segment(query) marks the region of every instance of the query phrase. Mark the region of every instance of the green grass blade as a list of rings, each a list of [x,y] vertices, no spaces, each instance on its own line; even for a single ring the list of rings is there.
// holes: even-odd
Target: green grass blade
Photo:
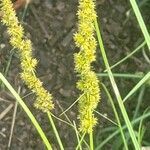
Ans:
[[[102,140],[104,141],[100,143],[95,149],[95,150],[99,150],[113,138],[121,132],[118,130],[109,135],[109,137],[104,140]],[[144,114],[133,121],[131,122],[132,126],[133,126],[139,122],[143,119],[145,119],[149,117],[150,117],[150,112],[149,112],[145,114]],[[125,124],[122,128],[123,130],[127,129],[127,127]]]
[[[140,121],[138,133],[138,140],[141,145],[141,143],[142,139],[145,131],[143,131],[143,123],[145,118],[141,119]],[[147,113],[150,109],[150,107],[148,107],[144,112],[143,114],[146,114],[146,111]]]
[[[60,150],[64,150],[64,148],[61,140],[55,125],[50,112],[47,112],[47,114],[51,124],[56,137],[59,145],[60,146]]]
[[[79,145],[79,149],[82,150],[82,145],[80,145],[80,140],[77,128],[75,121],[73,121],[75,131],[77,139]]]
[[[140,147],[137,140],[132,126],[127,113],[124,105],[119,91],[114,78],[110,68],[104,47],[104,46],[101,35],[99,26],[98,25],[97,20],[95,20],[95,26],[97,35],[100,48],[104,63],[106,67],[110,80],[113,89],[118,103],[120,109],[123,117],[126,124],[131,138],[134,146],[135,148],[135,150],[140,150]]]
[[[94,150],[93,135],[93,131],[89,133],[90,146],[90,150]]]
[[[118,124],[106,116],[97,111],[94,110],[95,114],[96,113],[110,122],[115,125],[118,126]]]
[[[150,51],[150,36],[147,29],[141,14],[137,4],[135,0],[130,0],[130,2],[136,17],[138,21],[140,27],[144,36],[144,37]]]
[[[18,94],[13,88],[10,84],[5,78],[2,74],[1,72],[0,75],[0,80],[2,80],[2,81],[12,94],[16,99],[26,113],[37,130],[42,139],[48,150],[52,150],[51,144],[49,142],[46,136],[40,126],[35,118],[29,109],[24,102],[20,97]]]
[[[85,136],[85,132],[81,137],[79,142],[78,143],[78,144],[75,150],[78,150],[81,146]]]
[[[132,95],[145,83],[149,78],[150,80],[150,72],[149,72],[137,83],[139,84],[136,84],[134,88],[129,92],[123,100],[124,103],[131,95]]]
[[[141,90],[138,97],[137,102],[136,108],[134,113],[133,120],[137,117],[140,109],[140,107],[142,103],[143,97],[145,93],[145,87],[144,85],[141,89]]]
[[[122,129],[121,123],[119,117],[118,113],[115,106],[112,98],[109,92],[104,84],[102,84],[102,86],[105,91],[112,106],[116,119],[118,123],[119,128],[123,142],[124,142],[125,149],[128,150],[128,148],[124,133]]]
[[[144,77],[144,75],[140,73],[139,74],[137,73],[138,74],[124,73],[113,73],[113,76],[119,78],[135,78],[140,79]],[[109,77],[108,73],[97,73],[97,76],[104,77]]]
[[[145,41],[138,46],[138,47],[125,57],[110,67],[110,69],[112,69],[119,65],[125,61],[137,52],[147,43]],[[103,71],[106,72],[106,71],[107,70]]]

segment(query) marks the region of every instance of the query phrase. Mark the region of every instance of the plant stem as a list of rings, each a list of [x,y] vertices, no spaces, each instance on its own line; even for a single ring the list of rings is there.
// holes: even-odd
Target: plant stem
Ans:
[[[137,74],[123,73],[113,73],[114,78],[115,77],[116,77],[120,78],[118,77],[123,78],[136,78],[140,79],[144,77],[144,75],[142,74]],[[109,76],[108,73],[97,73],[97,76],[104,77],[108,77]]]
[[[92,130],[89,134],[90,144],[90,150],[94,150],[93,137],[93,132]]]
[[[116,98],[118,102],[119,107],[123,116],[124,120],[126,124],[131,138],[135,148],[135,150],[140,150],[140,147],[137,140],[133,129],[127,113],[124,105],[119,91],[114,78],[110,68],[110,66],[108,62],[108,61],[104,47],[104,46],[101,35],[99,26],[98,25],[97,20],[94,21],[97,35],[100,48],[103,59],[108,73],[110,80],[111,83],[115,94]]]
[[[109,137],[108,137],[99,144],[95,149],[95,150],[99,150],[112,139],[118,134],[119,134],[120,131],[118,130],[109,135]],[[150,112],[146,113],[148,114],[144,114],[131,122],[132,126],[133,126],[139,122],[143,119],[149,118],[150,116]],[[128,127],[125,125],[121,128],[124,130]]]
[[[130,89],[130,91],[123,100],[123,103],[132,95],[143,85],[146,83],[144,82],[147,82],[150,78],[150,72],[149,72],[135,85],[132,89],[131,91]]]
[[[84,139],[85,135],[85,132],[81,137],[80,141],[79,141],[77,146],[75,150],[78,150],[82,143]]]
[[[37,130],[42,139],[48,150],[52,150],[51,144],[49,142],[41,127],[40,126],[32,113],[21,98],[20,97],[18,94],[13,88],[10,84],[2,74],[1,72],[0,75],[0,80],[2,80],[2,81],[12,94],[16,99],[26,113]]]
[[[142,100],[145,100],[143,98],[145,91],[145,86],[143,86],[139,94],[138,100],[137,101],[137,105],[134,113],[133,120],[137,118],[135,117],[137,117],[139,112],[141,112],[139,110],[142,103]]]
[[[76,135],[78,143],[79,145],[80,142],[79,133],[78,133],[75,121],[73,121],[73,123]],[[79,148],[81,150],[82,150],[81,144],[80,143]]]
[[[111,70],[125,61],[133,55],[138,51],[142,49],[141,48],[145,46],[146,44],[145,40],[144,42],[141,43],[138,47],[125,57],[118,61],[118,62],[111,66],[110,67]],[[103,71],[106,72],[106,70]]]
[[[126,150],[128,150],[127,141],[126,143],[125,137],[121,124],[118,113],[115,106],[112,98],[106,87],[103,83],[101,83],[105,91],[108,96],[108,98],[112,106],[116,119],[117,120],[120,131],[124,144]]]
[[[61,150],[64,150],[64,148],[59,135],[53,120],[50,112],[47,112],[47,114],[53,129],[58,142]]]
[[[138,21],[140,27],[144,36],[146,42],[149,50],[150,50],[150,36],[145,24],[139,9],[137,4],[135,0],[130,0],[130,2],[134,11],[136,17]]]

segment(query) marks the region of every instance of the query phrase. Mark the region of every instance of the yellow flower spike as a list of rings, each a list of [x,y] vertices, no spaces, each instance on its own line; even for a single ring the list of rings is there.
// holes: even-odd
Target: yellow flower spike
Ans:
[[[81,34],[75,33],[74,36],[74,40],[77,47],[79,47],[84,43],[85,39]]]
[[[74,55],[75,57],[74,56],[75,62],[75,71],[79,73],[83,70],[86,71],[84,70],[89,70],[90,68],[90,64],[85,57],[83,57],[82,53],[79,53]]]
[[[54,107],[52,100],[52,95],[45,90],[42,85],[42,82],[36,77],[35,72],[35,68],[37,64],[37,60],[33,58],[32,57],[32,46],[31,41],[25,38],[24,31],[18,20],[17,16],[16,18],[16,13],[13,8],[13,4],[12,4],[11,0],[0,0],[1,2],[1,11],[3,15],[2,16],[2,23],[6,25],[7,27],[8,34],[10,35],[10,43],[14,48],[18,49],[18,50],[20,57],[21,63],[21,67],[23,71],[21,74],[21,77],[29,88],[36,94],[37,98],[34,105],[35,105],[35,107],[43,111],[44,112],[48,112],[48,111],[53,109]]]
[[[74,34],[74,39],[76,46],[80,48],[80,51],[74,55],[75,67],[75,71],[80,74],[80,79],[77,83],[77,88],[85,94],[79,99],[79,110],[80,128],[79,126],[80,131],[84,132],[85,133],[90,133],[93,131],[93,127],[97,124],[97,120],[94,116],[94,111],[96,108],[98,104],[100,97],[100,95],[99,82],[95,73],[92,69],[91,63],[96,60],[95,51],[96,53],[96,41],[94,37],[94,20],[96,19],[95,4],[93,0],[79,0],[79,5],[77,14],[78,16],[78,32]]]
[[[30,58],[26,60],[24,59],[22,60],[21,65],[22,68],[25,68],[26,71],[29,72],[35,71],[35,68],[37,64],[37,60],[35,59],[30,59]]]

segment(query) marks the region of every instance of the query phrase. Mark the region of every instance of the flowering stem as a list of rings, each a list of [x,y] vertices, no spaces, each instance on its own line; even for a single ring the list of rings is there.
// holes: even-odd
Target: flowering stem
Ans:
[[[90,142],[90,150],[94,150],[93,137],[93,132],[92,130],[89,134]]]
[[[59,135],[53,120],[50,112],[47,112],[48,117],[52,126],[54,132],[58,142],[61,150],[64,150],[64,148]]]
[[[100,94],[99,81],[95,73],[92,68],[92,64],[96,59],[96,40],[94,36],[94,21],[97,15],[96,16],[95,7],[95,1],[93,0],[79,0],[78,13],[77,11],[78,19],[78,29],[76,33],[74,35],[74,39],[76,46],[76,47],[80,48],[80,51],[74,55],[75,65],[75,71],[80,75],[80,79],[77,82],[77,88],[84,94],[79,100],[79,108],[80,130],[84,133],[88,133],[90,134],[97,123],[97,120],[93,113],[97,106],[100,99]]]

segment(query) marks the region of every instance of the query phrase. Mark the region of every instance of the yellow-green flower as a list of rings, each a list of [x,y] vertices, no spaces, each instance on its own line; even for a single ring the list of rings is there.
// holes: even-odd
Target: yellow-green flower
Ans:
[[[53,109],[54,106],[52,102],[52,97],[50,93],[46,90],[43,88],[42,83],[36,76],[35,73],[35,68],[37,64],[37,60],[36,59],[32,57],[32,47],[31,42],[30,40],[25,38],[24,30],[23,29],[16,16],[16,13],[13,8],[13,4],[12,4],[11,0],[0,0],[1,2],[1,11],[3,15],[2,16],[2,22],[7,26],[7,30],[10,36],[10,43],[14,48],[18,49],[19,55],[20,55],[21,65],[22,70],[21,77],[29,88],[36,94],[37,98],[34,105],[35,105],[35,107],[43,111],[44,112],[46,112]]]
[[[77,14],[78,16],[78,29],[77,33],[74,34],[74,40],[77,47],[80,48],[80,51],[74,55],[75,65],[75,71],[80,74],[80,79],[77,83],[77,88],[81,91],[83,92],[82,95],[79,100],[79,111],[80,127],[80,131],[85,132],[83,133],[88,133],[92,132],[93,128],[96,124],[97,120],[94,116],[94,111],[96,108],[98,104],[100,97],[100,95],[99,82],[95,73],[92,69],[91,63],[96,60],[95,51],[96,53],[96,41],[94,35],[94,20],[96,19],[95,4],[93,0],[79,0],[79,5],[78,9],[79,9]]]

